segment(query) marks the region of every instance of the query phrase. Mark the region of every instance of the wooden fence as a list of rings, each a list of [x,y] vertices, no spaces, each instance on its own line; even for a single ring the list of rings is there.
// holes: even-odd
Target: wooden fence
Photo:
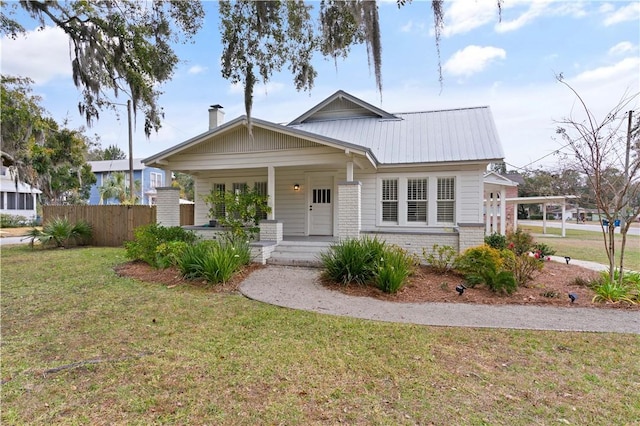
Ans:
[[[100,205],[79,205],[77,206],[43,206],[43,219],[44,223],[56,217],[65,217],[72,223],[82,220],[90,224],[93,230],[93,236],[91,244],[95,246],[122,246],[125,241],[133,239],[133,232],[135,228],[156,222],[156,206]],[[194,225],[194,204],[182,204],[180,208],[180,226]]]
[[[95,246],[122,246],[125,241],[133,239],[133,230],[138,227],[156,222],[156,206],[126,205],[82,205],[80,206],[43,206],[43,224],[57,217],[65,217],[72,223],[82,220],[91,225],[93,229],[93,236],[91,244]]]

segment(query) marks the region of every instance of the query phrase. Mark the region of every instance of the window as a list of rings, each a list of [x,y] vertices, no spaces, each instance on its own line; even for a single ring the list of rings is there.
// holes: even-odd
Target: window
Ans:
[[[215,219],[224,218],[226,214],[226,211],[224,201],[220,201],[222,202],[217,203],[213,206],[215,211],[214,216]],[[220,196],[224,196],[226,190],[224,183],[213,183],[213,191]]]
[[[382,179],[382,221],[387,222],[398,222],[398,179]]]
[[[313,204],[330,204],[331,202],[331,189],[313,189],[312,196],[312,200]]]
[[[232,189],[233,193],[237,195],[241,193],[246,192],[247,186],[246,182],[238,183],[239,182],[235,182],[233,183],[232,184]]]
[[[437,222],[444,222],[453,223],[455,214],[455,178],[438,178],[437,185]]]
[[[428,180],[426,179],[407,179],[407,222],[427,222],[427,211],[428,189]]]
[[[162,187],[163,185],[162,178],[162,174],[160,173],[151,172],[150,175],[150,187],[153,188]]]
[[[0,192],[0,209],[4,209],[5,207],[5,192]]]
[[[7,193],[7,209],[10,210],[15,210],[17,209],[16,205],[16,201],[17,193],[14,193],[11,192]]]
[[[254,191],[259,195],[264,196],[268,196],[267,191],[268,193],[267,187],[267,183],[268,182],[265,181],[261,182],[255,182],[254,185]],[[267,213],[264,211],[258,211],[257,216],[261,219],[267,219]]]
[[[26,209],[31,210],[35,209],[34,208],[34,198],[32,194],[25,194],[26,198]]]

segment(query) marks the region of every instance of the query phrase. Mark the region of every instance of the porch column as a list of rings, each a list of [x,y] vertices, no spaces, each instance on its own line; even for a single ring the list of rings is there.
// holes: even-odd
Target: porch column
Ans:
[[[346,176],[346,180],[349,182],[353,181],[353,163],[354,162],[351,161],[347,162]]]
[[[361,227],[361,182],[357,181],[344,181],[338,183],[338,201],[339,205],[338,214],[338,238],[341,240],[352,238],[359,238]]]
[[[259,226],[260,230],[259,237],[260,241],[271,241],[276,242],[276,244],[280,243],[283,239],[283,223],[279,221],[275,220],[261,220]]]
[[[547,202],[543,203],[543,234],[546,234],[546,225],[547,215],[546,210],[547,204],[545,203]]]
[[[561,236],[564,237],[566,236],[565,224],[566,204],[564,199],[563,198],[562,204],[561,223],[562,221],[561,228]]]
[[[268,166],[267,187],[268,203],[268,207],[269,205],[271,211],[268,213],[267,218],[269,220],[275,220],[275,166]]]
[[[506,222],[507,218],[506,209],[506,191],[504,187],[502,187],[500,191],[500,234],[502,235],[506,235]]]
[[[491,231],[490,229],[491,213],[491,193],[487,194],[485,194],[485,199],[484,203],[485,211],[485,235],[490,235]]]
[[[492,193],[492,227],[491,231],[492,233],[496,233],[498,232],[497,223],[498,216],[497,201],[498,194],[496,193]]]
[[[180,226],[180,207],[179,200],[180,192],[179,188],[173,187],[156,187],[157,194],[156,205],[156,223],[165,227],[176,226]]]
[[[513,232],[517,231],[518,215],[518,205],[520,205],[516,202],[514,205],[513,227]]]

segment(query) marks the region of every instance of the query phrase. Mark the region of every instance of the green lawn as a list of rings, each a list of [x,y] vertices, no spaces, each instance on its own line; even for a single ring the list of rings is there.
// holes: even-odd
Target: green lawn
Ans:
[[[566,229],[566,237],[561,238],[561,229],[548,227],[545,235],[542,234],[542,226],[519,225],[519,229],[525,230],[533,234],[536,242],[542,242],[548,244],[557,251],[556,255],[563,256],[569,256],[575,259],[586,260],[608,265],[609,263],[604,243],[603,237],[601,232]],[[628,236],[625,251],[625,260],[624,264],[625,268],[640,271],[640,237],[636,236]],[[619,257],[621,238],[620,234],[615,234],[616,250],[616,265],[619,265]]]
[[[337,317],[269,306],[234,294],[216,294],[205,288],[190,286],[167,287],[116,277],[112,266],[125,261],[122,249],[94,248],[44,251],[18,247],[2,250],[2,346],[2,424],[86,424],[90,425],[135,424],[401,424],[529,425],[534,424],[638,424],[640,420],[640,335],[597,333],[572,333],[435,327],[395,324]]]

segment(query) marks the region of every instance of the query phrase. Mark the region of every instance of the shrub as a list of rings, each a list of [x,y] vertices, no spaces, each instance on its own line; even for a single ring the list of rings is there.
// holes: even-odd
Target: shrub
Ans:
[[[191,244],[195,242],[197,237],[193,232],[184,230],[183,228],[177,226],[173,227],[166,227],[155,224],[151,224],[139,227],[134,230],[134,240],[125,243],[126,254],[129,259],[136,260],[140,260],[154,267],[159,267],[157,249],[161,244],[176,241],[182,241],[186,243]]]
[[[513,252],[509,250],[503,250],[501,253],[503,257],[503,262],[504,268],[513,274],[515,281],[518,286],[524,286],[533,279],[534,274],[543,268],[544,264],[534,257],[530,256],[528,254],[517,255]]]
[[[399,247],[390,247],[385,250],[382,256],[377,262],[374,280],[377,287],[386,293],[394,294],[402,288],[410,274],[413,261],[412,257],[404,250]]]
[[[547,258],[547,257],[555,254],[557,252],[552,248],[544,243],[535,243],[532,247],[533,252],[537,255],[538,258],[543,260]]]
[[[525,231],[519,229],[514,232],[509,233],[507,236],[507,248],[513,251],[517,255],[521,255],[530,252],[533,246],[533,238],[530,234]]]
[[[509,294],[513,293],[517,288],[517,284],[512,272],[503,269],[503,259],[499,251],[486,245],[480,246],[467,249],[456,261],[454,266],[456,270],[462,273],[469,287],[473,287],[479,284],[485,284],[491,291]]]
[[[457,253],[453,247],[449,246],[439,246],[438,244],[434,244],[431,252],[428,253],[423,247],[422,255],[427,264],[431,266],[437,273],[445,273],[451,270]]]
[[[177,260],[177,265],[183,276],[187,278],[204,278],[209,282],[214,284],[227,282],[243,265],[248,263],[250,258],[249,245],[245,244],[234,245],[217,241],[202,241],[194,245],[187,246],[183,252],[181,257]]]
[[[612,303],[627,302],[635,305],[635,302],[628,286],[619,284],[618,282],[610,282],[608,278],[602,279],[593,287],[595,294],[592,300],[594,302],[608,302]]]
[[[507,240],[506,236],[498,233],[494,233],[488,236],[485,236],[484,243],[489,246],[496,249],[501,250],[505,249],[507,246]]]
[[[3,214],[0,214],[0,228],[11,228],[22,227],[27,226],[32,224],[34,222],[23,216],[19,215]]]
[[[189,247],[189,243],[182,241],[171,241],[164,243],[162,243],[156,247],[156,265],[160,268],[166,268],[179,265],[178,263],[184,252]]]
[[[57,247],[67,247],[71,244],[84,244],[91,240],[92,234],[92,229],[90,225],[83,221],[79,221],[73,224],[65,217],[56,217],[47,223],[41,231],[36,228],[31,229],[27,234],[27,238],[31,238],[30,244],[32,248],[36,240],[41,242],[43,246],[50,245]]]
[[[380,241],[375,238],[363,238],[361,239],[348,239],[331,246],[327,252],[321,254],[321,260],[324,270],[324,275],[329,279],[346,285],[350,283],[364,284],[370,281],[374,277],[375,271],[375,263],[384,256],[385,248],[385,243]]]

